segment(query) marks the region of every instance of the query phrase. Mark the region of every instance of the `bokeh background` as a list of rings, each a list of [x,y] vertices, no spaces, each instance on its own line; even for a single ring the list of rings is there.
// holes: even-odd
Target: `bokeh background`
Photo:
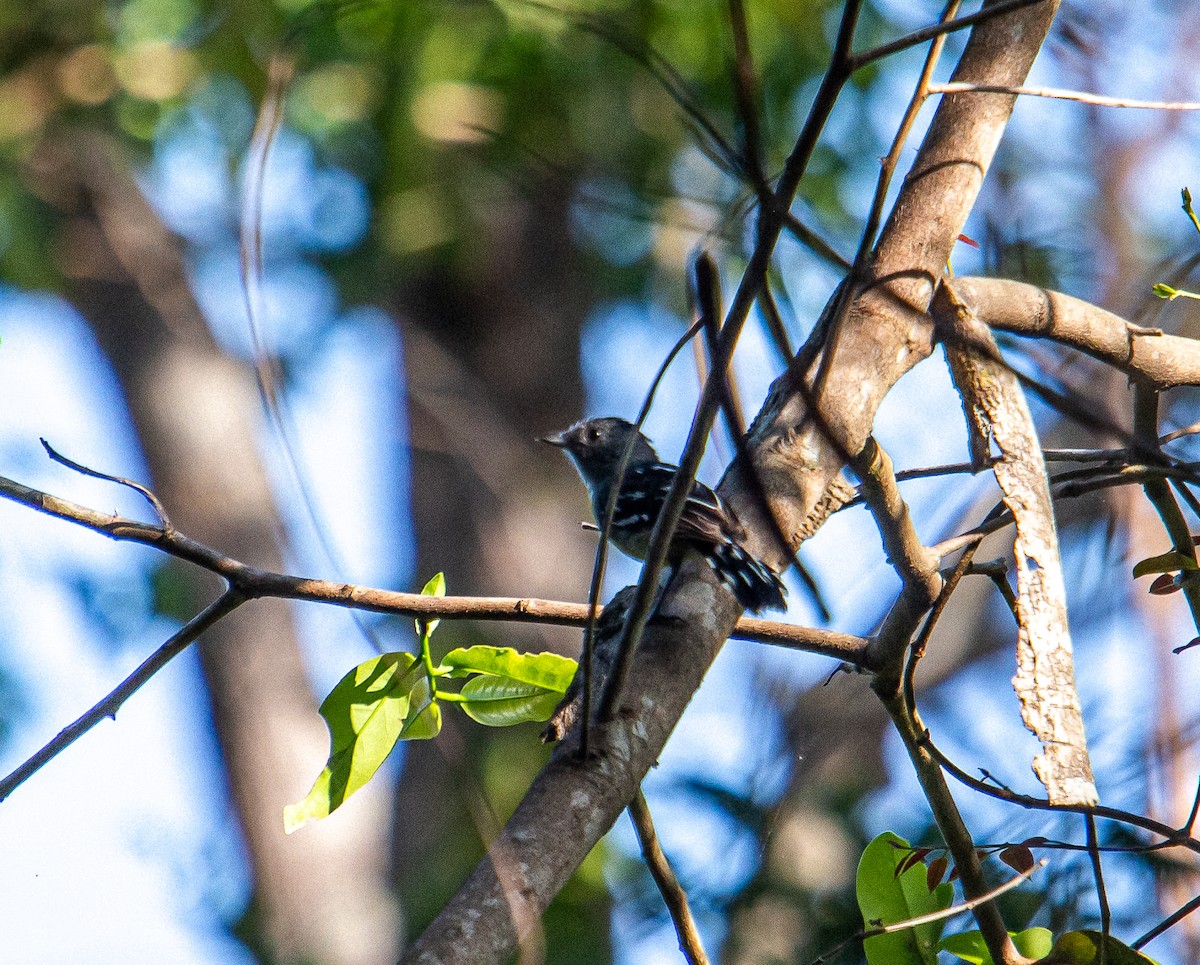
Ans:
[[[587,413],[634,416],[657,366],[688,323],[686,264],[703,245],[734,285],[754,234],[750,194],[698,127],[702,118],[734,145],[746,134],[734,108],[730,6],[720,2],[376,2],[333,6],[227,0],[3,0],[0,12],[0,474],[98,509],[152,519],[136,494],[50,463],[39,436],[79,463],[151,484],[182,531],[250,563],[351,582],[413,590],[443,570],[451,593],[584,599],[594,545],[582,488],[568,464],[532,440]],[[316,703],[348,668],[384,647],[414,646],[410,622],[262,602],[240,611],[0,806],[0,886],[5,962],[388,963],[458,885],[546,756],[533,726],[493,733],[457,720],[437,740],[404,748],[372,785],[329,820],[285,839],[280,809],[305,794],[328,750]],[[929,834],[927,813],[867,688],[822,659],[733,641],[725,649],[646,786],[662,839],[694,901],[709,945],[728,963],[805,962],[855,929],[852,872],[864,842],[887,828],[915,840]],[[1050,284],[1152,325],[1194,334],[1192,303],[1150,298],[1154,281],[1185,287],[1200,239],[1178,208],[1181,187],[1200,188],[1200,122],[1194,113],[1122,111],[1025,98],[1019,105],[953,268]],[[212,581],[145,548],[121,545],[7,503],[0,505],[0,766],[6,772],[100,698],[214,594]],[[1197,656],[1169,652],[1190,637],[1179,598],[1150,598],[1129,579],[1130,561],[1167,548],[1148,509],[1117,491],[1069,505],[1061,518],[1081,691],[1104,801],[1180,823],[1196,790]],[[944,750],[1028,790],[1033,753],[1010,689],[1013,629],[994,593],[967,586],[973,597],[941,627],[922,679],[922,709]],[[1195,78],[1200,14],[1187,2],[1066,3],[1030,82],[1152,99],[1200,99]],[[794,214],[844,255],[852,255],[878,172],[922,59],[915,49],[859,72],[844,92],[801,189]],[[678,962],[673,933],[623,820],[546,916],[548,962]],[[745,0],[764,167],[777,172],[816,89],[840,7],[810,0]],[[837,630],[869,632],[895,586],[869,519],[857,509],[839,515],[802,551]],[[962,414],[937,355],[899,384],[879,416],[878,435],[902,469],[964,460]],[[1196,870],[1172,859],[1128,855],[1109,859],[1115,930],[1132,938],[1195,892]],[[1086,864],[1064,853],[1044,881],[1009,897],[1009,922],[1077,926],[1098,920]],[[773,275],[793,345],[800,345],[841,274],[790,236],[780,244]],[[1127,423],[1125,383],[1064,352],[1007,339],[1013,364]],[[906,484],[922,534],[931,540],[985,511],[995,498],[986,481],[957,477]],[[699,387],[696,364],[684,353],[661,388],[647,426],[665,458],[679,454]],[[576,630],[442,623],[441,646],[482,642],[576,654]],[[750,325],[734,360],[741,405],[752,418],[783,361],[761,322]],[[965,799],[968,821],[982,841],[1012,841],[1037,833],[1081,840],[1083,829]],[[862,50],[938,18],[937,4],[878,0],[865,6],[855,45]],[[239,229],[260,223],[263,271],[248,300],[239,265]],[[1104,445],[1035,400],[1047,445]],[[1148,949],[1163,962],[1196,961],[1199,936],[1184,924]],[[818,605],[792,575],[790,621],[823,624]],[[250,145],[258,116],[279,110],[262,169]],[[715,484],[732,448],[720,429],[701,473]],[[1195,421],[1194,390],[1175,392],[1167,428]],[[275,406],[264,409],[254,364],[273,372]],[[633,564],[614,559],[606,594],[635,577]],[[294,68],[286,88],[269,84],[272,60]],[[953,37],[939,75],[945,77],[963,40]]]

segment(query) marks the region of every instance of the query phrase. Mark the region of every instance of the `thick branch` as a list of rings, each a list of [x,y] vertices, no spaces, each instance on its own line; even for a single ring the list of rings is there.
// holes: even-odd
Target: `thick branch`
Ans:
[[[990,327],[1026,336],[1050,339],[1079,350],[1132,376],[1137,376],[1161,390],[1175,386],[1200,384],[1200,341],[1141,328],[1110,312],[1077,298],[1016,281],[977,277],[965,277],[954,280],[955,291],[982,321]]]
[[[673,620],[654,621],[635,655],[619,714],[607,727],[599,754],[580,760],[576,728],[535,781],[489,852],[520,857],[504,866],[511,881],[501,882],[492,861],[485,859],[431,925],[407,951],[402,961],[406,965],[462,965],[504,961],[527,929],[636,794],[642,779],[656,758],[734,620],[737,605],[711,578],[706,564],[687,569],[686,584],[671,596]],[[599,627],[597,649],[610,647],[623,622],[616,613]],[[626,609],[634,591],[626,587],[609,606]],[[522,899],[520,908],[510,907],[513,894]],[[696,627],[712,628],[698,633]]]

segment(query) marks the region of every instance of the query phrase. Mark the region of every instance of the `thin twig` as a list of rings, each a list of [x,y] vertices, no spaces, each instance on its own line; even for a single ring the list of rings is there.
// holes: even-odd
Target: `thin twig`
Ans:
[[[1100,912],[1102,934],[1107,938],[1111,931],[1111,911],[1104,882],[1100,850],[1098,842],[1095,817],[1092,813],[1085,816],[1086,839],[1088,852],[1095,882]]]
[[[1052,805],[1048,800],[1014,791],[1006,786],[992,784],[974,777],[965,771],[936,746],[926,731],[921,743],[945,772],[965,786],[985,795],[1026,809],[1060,813],[1089,814],[1135,827],[1162,837],[1165,845],[1176,846],[1200,855],[1200,840],[1184,830],[1176,829],[1146,816],[1102,805]]]
[[[1198,779],[1196,791],[1188,818],[1184,826],[1185,831],[1190,834],[1194,828],[1197,817],[1200,812],[1200,779]]]
[[[594,703],[592,654],[596,623],[599,617],[599,594],[606,566],[609,543],[617,499],[622,487],[637,436],[631,436],[618,462],[600,528],[601,536],[596,550],[588,597],[589,614],[585,626],[580,660],[583,668],[580,753],[586,758],[591,752],[590,744],[592,708]],[[679,338],[660,365],[646,394],[634,425],[640,431],[648,415],[652,403],[671,363],[683,348],[701,329],[702,323],[697,321]]]
[[[1200,894],[1190,900],[1153,928],[1130,944],[1133,949],[1139,950],[1155,938],[1200,908]]]
[[[917,665],[924,655],[933,630],[949,602],[950,598],[964,574],[969,571],[974,554],[978,547],[977,543],[968,547],[954,567],[943,579],[942,588],[919,633],[909,650],[902,681],[905,700],[909,707],[916,707],[915,692],[915,673]]]
[[[759,123],[757,87],[749,40],[746,12],[743,0],[728,0],[728,5],[734,50],[733,80],[738,117],[742,125],[742,154],[744,167],[764,195],[767,185],[763,162],[762,138]]]
[[[1133,109],[1141,109],[1175,111],[1200,111],[1200,102],[1149,101],[1100,95],[1095,93],[1045,87],[1015,87],[957,82],[931,84],[928,89],[930,94],[987,93],[1037,97],[1078,102],[1093,106]]]
[[[0,803],[25,781],[87,732],[106,718],[115,718],[117,711],[133,694],[172,659],[181,653],[205,631],[249,599],[237,590],[229,589],[198,614],[164,643],[102,700],[61,731],[40,749],[0,781]]]
[[[889,186],[908,137],[927,96],[933,74],[945,44],[947,34],[943,32],[937,35],[931,45],[903,117],[894,136],[888,153],[882,161],[870,210],[860,240],[859,248],[852,269],[854,277],[858,277],[865,267],[868,255],[876,240]],[[941,25],[951,22],[962,0],[949,0],[942,13]]]
[[[939,556],[923,545],[917,533],[907,506],[900,495],[890,458],[871,435],[851,464],[860,480],[862,492],[880,533],[888,560],[902,581],[902,590],[872,642],[870,654],[872,666],[883,679],[877,677],[872,686],[885,700],[899,686],[903,656],[918,622],[938,598],[944,584],[938,568]]]
[[[1008,0],[984,8],[972,14],[922,28],[896,40],[878,46],[853,56],[852,63],[855,71],[875,61],[921,44],[941,36],[1043,1],[1041,0]]]
[[[526,597],[518,598],[449,596],[438,597],[301,577],[253,568],[175,530],[168,533],[156,526],[90,509],[0,476],[0,496],[116,540],[142,544],[203,568],[234,584],[249,597],[290,599],[424,619],[472,619],[584,627],[590,610],[587,604]],[[867,643],[862,637],[743,616],[735,626],[734,637],[814,652],[859,665]]]
[[[647,866],[662,896],[675,927],[680,949],[690,965],[708,965],[708,959],[685,892],[674,873],[668,860],[659,843],[644,793],[640,789],[627,807]]]
[[[169,532],[174,529],[165,508],[156,495],[149,489],[141,484],[126,478],[108,474],[92,469],[72,460],[56,451],[45,438],[39,438],[39,441],[50,458],[54,461],[84,475],[115,483],[133,489],[144,497],[154,509],[163,530]]]
[[[670,542],[692,485],[718,409],[722,385],[740,333],[764,283],[771,258],[791,204],[823,128],[842,89],[849,78],[850,47],[863,0],[848,0],[843,11],[830,63],[775,190],[760,217],[756,245],[726,315],[718,357],[713,360],[673,484],[654,527],[636,593],[630,609],[600,710],[602,720],[610,720],[615,712],[637,648],[657,597],[659,578],[666,561]]]
[[[843,941],[813,960],[812,965],[820,965],[830,960],[844,948],[851,944],[881,935],[893,933],[948,919],[964,913],[970,912],[984,903],[991,901],[1016,888],[1049,862],[1043,858],[1035,866],[998,886],[987,893],[941,910],[898,922],[862,930]]]
[[[1147,477],[1143,486],[1145,494],[1159,516],[1175,551],[1196,563],[1196,550],[1190,530],[1168,483],[1163,476]],[[1156,456],[1165,460],[1158,443],[1158,411],[1160,392],[1140,379],[1134,386],[1134,430],[1137,440],[1152,460]],[[1182,582],[1182,589],[1198,633],[1200,633],[1200,580],[1185,578]]]

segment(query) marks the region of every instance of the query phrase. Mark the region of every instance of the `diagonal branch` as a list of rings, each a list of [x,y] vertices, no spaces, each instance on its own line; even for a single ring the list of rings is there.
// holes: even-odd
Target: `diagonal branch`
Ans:
[[[65,728],[51,741],[0,781],[0,801],[4,800],[19,786],[88,731],[107,718],[114,718],[118,710],[133,694],[170,661],[198,639],[200,635],[245,602],[247,597],[233,589],[227,591],[210,604],[163,644],[149,657],[106,698]]]

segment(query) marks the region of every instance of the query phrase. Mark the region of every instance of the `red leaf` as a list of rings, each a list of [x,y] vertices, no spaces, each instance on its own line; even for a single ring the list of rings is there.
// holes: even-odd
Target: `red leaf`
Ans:
[[[909,852],[897,865],[894,874],[895,877],[899,877],[905,873],[917,863],[922,861],[930,854],[932,849],[928,848],[916,848]]]
[[[958,240],[971,247],[977,249],[981,248],[980,247],[979,243],[965,234],[958,234]]]
[[[1024,845],[1013,845],[1001,851],[998,856],[1001,861],[1014,870],[1021,874],[1027,873],[1033,869],[1036,863],[1032,851]]]
[[[936,889],[941,882],[948,868],[949,860],[946,855],[942,855],[930,862],[927,871],[927,887],[930,892]]]
[[[1165,595],[1177,592],[1182,588],[1178,582],[1179,574],[1165,573],[1159,576],[1153,581],[1149,587],[1149,593],[1156,595]]]

